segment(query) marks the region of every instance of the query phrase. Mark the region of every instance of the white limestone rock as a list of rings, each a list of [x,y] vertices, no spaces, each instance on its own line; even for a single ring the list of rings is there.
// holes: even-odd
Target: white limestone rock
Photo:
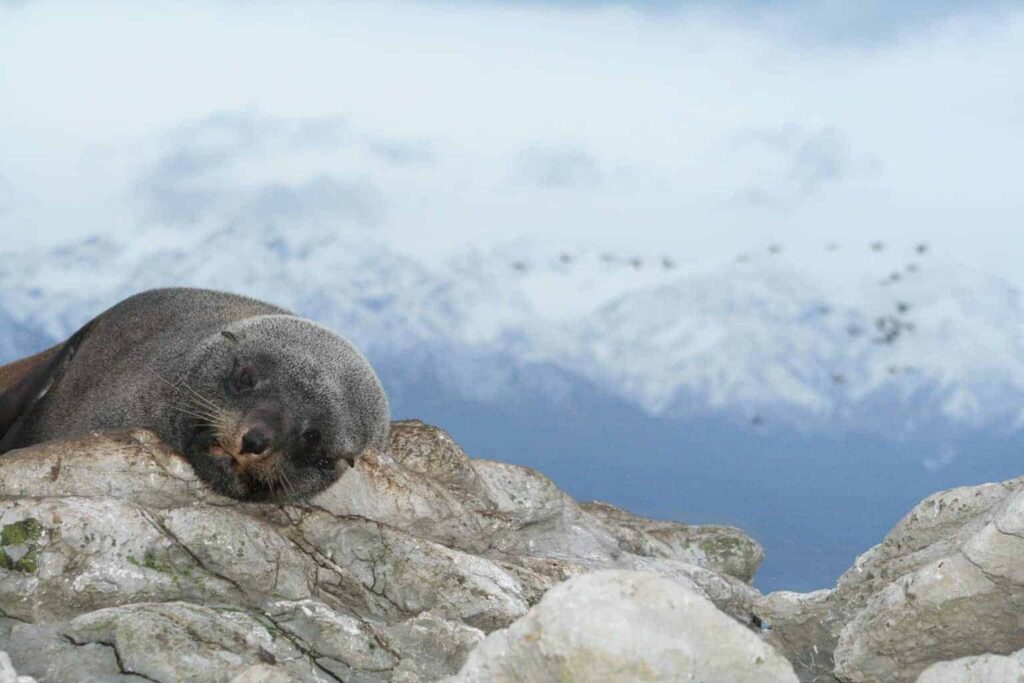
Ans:
[[[1024,649],[1010,656],[1006,656],[989,654],[936,663],[928,667],[917,679],[917,683],[1024,683]]]
[[[491,634],[472,652],[464,668],[451,679],[452,683],[483,681],[506,683],[573,680],[582,682],[623,683],[638,681],[729,681],[735,683],[797,682],[789,662],[753,633],[725,615],[697,591],[655,574],[608,569],[576,577],[551,589],[537,605],[508,628]]]

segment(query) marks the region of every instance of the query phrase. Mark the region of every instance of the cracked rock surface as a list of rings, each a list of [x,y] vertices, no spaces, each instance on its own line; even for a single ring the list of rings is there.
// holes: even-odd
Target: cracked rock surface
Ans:
[[[1024,648],[1024,478],[999,483],[953,489],[929,496],[904,517],[879,545],[862,555],[831,590],[807,594],[779,592],[764,597],[755,612],[770,629],[766,637],[792,661],[801,681],[858,683],[911,682],[928,669],[921,681],[975,680],[948,672],[1003,669],[1012,666],[1005,658],[989,658],[965,664],[963,658],[987,654],[1008,655]],[[938,662],[959,659],[961,663],[954,665],[933,666]],[[998,681],[1002,678],[980,678],[976,680]]]
[[[479,645],[501,636],[511,643],[522,624],[544,617],[546,604],[583,605],[588,591],[610,613],[620,608],[633,617],[618,622],[624,632],[655,623],[688,629],[695,644],[712,632],[754,658],[757,671],[777,671],[785,681],[786,665],[760,644],[751,615],[764,599],[748,584],[764,554],[758,544],[737,529],[654,522],[601,503],[578,504],[546,478],[529,468],[469,458],[445,432],[416,421],[394,422],[388,454],[366,454],[334,486],[308,502],[292,505],[258,505],[219,497],[197,481],[189,465],[146,431],[93,435],[70,441],[44,444],[0,456],[0,651],[0,676],[31,676],[41,681],[399,681],[434,681],[456,674]],[[633,655],[636,665],[679,659],[669,645],[651,637],[635,650],[606,650],[607,656]],[[1010,560],[977,547],[975,560],[1000,567]],[[610,621],[587,643],[596,648]]]

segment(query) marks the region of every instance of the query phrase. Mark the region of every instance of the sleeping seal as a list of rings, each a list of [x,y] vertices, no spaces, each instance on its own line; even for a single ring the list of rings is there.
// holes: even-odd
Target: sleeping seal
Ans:
[[[44,441],[96,431],[141,427],[151,429],[188,459],[198,476],[217,492],[244,501],[283,501],[307,497],[328,487],[366,448],[384,449],[389,429],[389,406],[381,384],[367,361],[350,343],[324,327],[270,304],[233,294],[198,289],[176,288],[147,291],[129,298],[100,314],[60,345],[0,368],[0,453]]]

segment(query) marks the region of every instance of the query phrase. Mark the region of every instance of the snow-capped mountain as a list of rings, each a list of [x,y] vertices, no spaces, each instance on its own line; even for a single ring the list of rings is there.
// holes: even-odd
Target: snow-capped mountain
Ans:
[[[273,301],[326,324],[354,340],[399,385],[428,373],[457,395],[480,401],[508,400],[526,389],[563,401],[575,381],[637,406],[652,416],[681,418],[724,413],[755,424],[907,431],[939,422],[951,426],[1018,425],[1024,400],[1024,313],[1017,288],[997,278],[960,268],[922,263],[880,278],[877,265],[839,275],[815,272],[782,255],[768,253],[721,265],[679,265],[665,255],[624,255],[577,248],[554,252],[523,243],[466,251],[442,263],[429,264],[373,240],[327,229],[241,222],[215,230],[152,231],[127,244],[97,237],[51,250],[10,255],[0,263],[0,350],[5,361],[63,338],[97,312],[133,292],[157,286],[188,285],[233,290]]]

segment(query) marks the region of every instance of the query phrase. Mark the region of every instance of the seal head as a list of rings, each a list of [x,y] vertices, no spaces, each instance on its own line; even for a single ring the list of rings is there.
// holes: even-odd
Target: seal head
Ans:
[[[180,448],[199,476],[218,492],[241,500],[274,502],[307,497],[329,486],[368,448],[384,449],[390,416],[386,396],[369,364],[349,343],[316,323],[286,315],[261,315],[236,322],[209,336],[200,346],[188,372],[170,383],[174,393],[171,401],[177,415],[172,429]]]

